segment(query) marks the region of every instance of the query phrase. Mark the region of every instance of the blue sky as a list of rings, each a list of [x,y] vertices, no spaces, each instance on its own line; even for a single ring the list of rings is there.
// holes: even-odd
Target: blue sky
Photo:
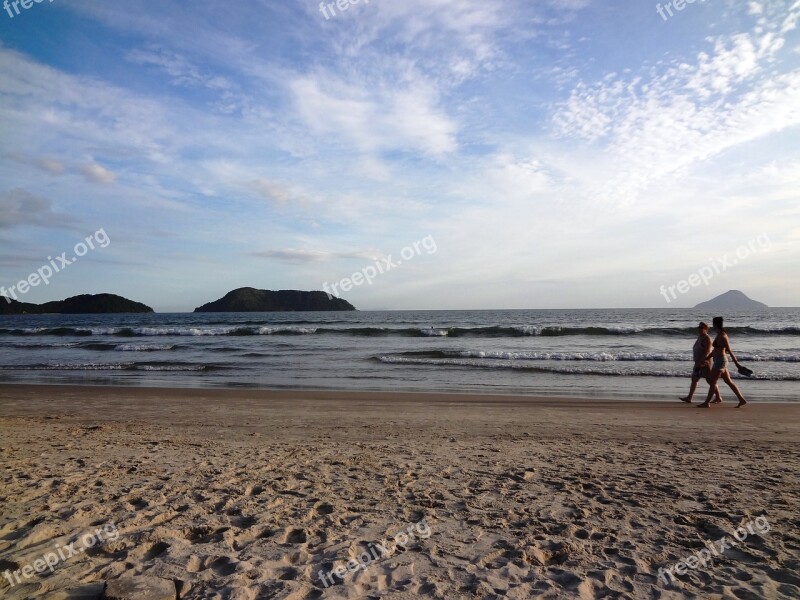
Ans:
[[[426,309],[691,306],[734,287],[773,306],[800,306],[800,1],[698,1],[662,19],[654,1],[364,0],[326,19],[314,1],[176,2],[54,0],[0,13],[0,285],[9,287],[101,227],[112,241],[19,298],[37,303],[86,292],[120,294],[165,311],[187,311],[242,285],[270,289],[321,289],[432,235],[437,251],[423,253],[343,295],[359,308]],[[660,291],[751,242],[747,257],[667,303]],[[752,240],[769,238],[769,247],[753,246]]]

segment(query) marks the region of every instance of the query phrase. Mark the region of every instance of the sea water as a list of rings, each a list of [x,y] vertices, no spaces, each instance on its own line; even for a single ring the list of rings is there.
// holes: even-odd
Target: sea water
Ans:
[[[0,382],[23,383],[162,386],[171,387],[245,387],[279,389],[370,390],[575,396],[595,398],[672,399],[688,391],[698,321],[710,323],[713,316],[693,309],[616,309],[594,310],[377,311],[293,313],[203,313],[112,315],[29,315],[0,317]],[[751,380],[736,376],[748,401],[800,401],[800,309],[770,309],[724,314],[732,346],[739,360],[756,373]],[[722,383],[721,392],[733,401],[733,395]],[[701,381],[697,398],[705,394],[706,384]]]

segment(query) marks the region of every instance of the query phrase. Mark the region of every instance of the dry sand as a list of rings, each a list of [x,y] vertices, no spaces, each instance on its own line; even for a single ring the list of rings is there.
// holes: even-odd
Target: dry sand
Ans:
[[[99,598],[106,580],[142,574],[175,581],[181,599],[434,598],[800,598],[800,485],[798,481],[800,405],[750,405],[739,411],[730,404],[704,411],[681,404],[420,394],[159,390],[155,389],[0,386],[0,572],[18,570],[74,540],[78,549],[86,532],[114,532],[102,541],[13,586],[0,577],[2,598]],[[410,526],[419,535],[326,589],[318,575],[343,565]],[[726,535],[737,544],[668,585],[658,578],[657,569],[670,567]],[[760,517],[770,530],[735,542],[733,532]],[[423,519],[429,530],[426,538],[413,525]]]

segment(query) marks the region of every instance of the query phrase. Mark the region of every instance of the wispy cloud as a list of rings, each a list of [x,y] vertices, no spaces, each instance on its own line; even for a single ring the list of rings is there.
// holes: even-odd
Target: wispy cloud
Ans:
[[[61,161],[45,157],[34,157],[26,156],[16,153],[7,153],[3,156],[17,163],[28,166],[32,166],[51,175],[62,175],[66,170],[65,164]]]
[[[112,172],[99,164],[91,164],[80,167],[80,171],[88,181],[95,183],[108,184],[114,183],[116,179],[116,175]]]
[[[270,180],[266,178],[259,178],[250,183],[254,191],[268,200],[280,204],[288,204],[298,202],[305,203],[306,201],[303,196],[295,192],[287,185],[283,183]]]
[[[344,259],[354,259],[370,261],[374,261],[384,255],[376,251],[355,251],[335,252],[305,249],[284,248],[286,249],[276,249],[253,252],[252,255],[263,258],[273,259],[293,264],[304,263],[314,263]]]
[[[52,200],[35,195],[23,189],[17,188],[11,190],[0,193],[0,228],[8,228],[20,225],[32,225],[47,228],[71,228],[75,220],[70,216],[55,210]]]
[[[364,153],[391,151],[418,151],[434,156],[453,152],[457,146],[455,136],[458,125],[437,106],[438,100],[435,91],[422,83],[411,81],[397,89],[388,85],[380,89],[367,89],[357,82],[332,78],[325,74],[314,77],[304,76],[296,79],[290,84],[296,112],[313,134],[326,137]]]
[[[786,41],[772,30],[760,34],[746,33],[709,39],[710,50],[698,53],[692,61],[677,61],[634,76],[622,76],[612,73],[596,82],[579,84],[554,117],[556,129],[561,135],[578,138],[602,147],[607,157],[603,163],[614,166],[614,172],[596,193],[599,199],[622,203],[634,202],[654,182],[755,139],[800,125],[800,71],[781,72],[770,68]]]
[[[219,95],[219,100],[213,104],[217,109],[224,113],[232,113],[241,110],[249,104],[249,100],[230,79],[219,74],[205,72],[201,67],[193,63],[183,55],[161,48],[141,49],[137,48],[128,52],[126,57],[131,63],[148,67],[154,67],[166,73],[171,79],[173,85],[194,88],[204,88]]]

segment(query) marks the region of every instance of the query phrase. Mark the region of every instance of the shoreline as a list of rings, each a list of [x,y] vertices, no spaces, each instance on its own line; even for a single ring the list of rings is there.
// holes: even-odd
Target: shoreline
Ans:
[[[362,441],[372,440],[372,428],[382,429],[390,422],[406,428],[447,431],[483,437],[502,427],[511,435],[525,435],[559,439],[567,435],[581,435],[587,438],[629,439],[691,433],[721,440],[743,428],[762,439],[783,440],[785,432],[796,430],[800,439],[800,403],[751,403],[740,409],[729,399],[723,405],[697,411],[699,395],[691,406],[680,401],[622,400],[531,396],[394,392],[360,392],[292,390],[163,388],[41,385],[0,385],[0,418],[71,423],[132,423],[170,427],[184,433],[211,430],[233,439],[243,431],[279,439],[294,431],[292,441],[325,439],[331,435]],[[466,421],[461,427],[451,421],[452,417]]]
[[[473,400],[477,402],[500,402],[511,399],[517,402],[536,404],[565,401],[582,403],[639,404],[671,405],[686,390],[682,387],[671,393],[666,392],[644,396],[633,392],[622,394],[610,392],[594,397],[586,395],[506,392],[454,391],[431,390],[427,391],[413,389],[393,391],[376,388],[343,389],[304,387],[264,387],[256,385],[217,386],[211,387],[195,386],[131,385],[107,384],[20,382],[0,382],[0,393],[4,390],[24,392],[28,391],[77,390],[88,392],[92,390],[114,390],[147,395],[153,393],[193,396],[207,396],[211,395],[243,397],[261,395],[267,400],[280,396],[302,398],[309,397],[339,399],[346,397],[376,395],[380,397],[411,401],[416,398],[420,403],[424,397],[436,401],[444,397],[450,402],[455,398]],[[800,405],[800,392],[795,400],[748,400],[748,406]],[[723,392],[727,390],[729,399],[726,404],[736,404],[735,398],[729,388],[723,384]],[[706,390],[698,388],[694,404],[701,402]]]

